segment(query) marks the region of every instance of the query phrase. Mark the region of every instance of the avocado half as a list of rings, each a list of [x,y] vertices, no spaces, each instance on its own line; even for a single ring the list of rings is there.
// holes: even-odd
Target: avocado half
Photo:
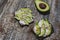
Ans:
[[[35,2],[35,3],[38,10],[42,12],[45,12],[50,10],[50,6],[45,2],[37,0]]]

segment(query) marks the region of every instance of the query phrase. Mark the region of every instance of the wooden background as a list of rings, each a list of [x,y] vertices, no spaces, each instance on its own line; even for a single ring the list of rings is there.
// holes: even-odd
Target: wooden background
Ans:
[[[36,37],[32,32],[31,30],[34,26],[34,23],[30,24],[29,27],[25,26],[26,27],[21,27],[18,22],[18,21],[14,19],[14,15],[15,11],[21,8],[22,8],[26,7],[31,9],[33,12],[32,13],[34,17],[34,22],[38,20],[38,21],[41,20],[42,16],[43,18],[43,15],[39,14],[39,13],[36,9],[35,5],[34,4],[34,0],[0,0],[0,40],[40,40],[37,38]],[[50,34],[52,35],[44,39],[39,39],[42,40],[60,40],[60,0],[43,0],[48,3],[49,3],[49,4],[51,7],[50,14],[49,15],[45,15],[44,17],[48,18],[53,27],[54,31],[53,34]]]

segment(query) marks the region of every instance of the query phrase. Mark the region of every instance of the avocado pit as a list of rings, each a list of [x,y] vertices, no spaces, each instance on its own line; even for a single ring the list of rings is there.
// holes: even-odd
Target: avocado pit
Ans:
[[[46,7],[47,6],[43,3],[40,3],[39,6],[41,9],[45,9]]]

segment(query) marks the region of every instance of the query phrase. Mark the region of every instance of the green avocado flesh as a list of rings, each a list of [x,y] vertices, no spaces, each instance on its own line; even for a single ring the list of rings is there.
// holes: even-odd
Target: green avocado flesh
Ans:
[[[35,32],[38,36],[40,33],[40,28],[37,24],[34,29],[36,32]]]
[[[38,23],[37,21],[33,30],[37,36],[38,35],[42,32],[39,31],[41,30],[38,24]]]
[[[41,1],[37,1],[37,0],[35,2],[36,6],[39,11],[44,12],[49,11],[50,7],[49,6],[46,2]]]
[[[23,20],[26,25],[27,25],[31,22],[32,22],[33,19],[31,18],[33,17],[31,13],[33,12],[28,8],[21,8],[21,9],[15,12],[15,18],[20,21],[21,20],[22,22]]]
[[[40,32],[39,36],[44,36],[44,35],[46,31],[44,23],[44,20],[42,20],[38,23],[41,23],[39,25],[41,29],[41,34]]]
[[[49,20],[45,20],[43,19],[39,21],[37,25],[35,25],[34,30],[34,31],[36,34],[37,35],[40,37],[42,36],[45,37],[49,35],[50,35],[52,30],[51,25],[48,21]]]
[[[44,36],[47,36],[51,34],[52,28],[50,23],[46,20],[45,22],[44,20],[46,31],[46,32]]]

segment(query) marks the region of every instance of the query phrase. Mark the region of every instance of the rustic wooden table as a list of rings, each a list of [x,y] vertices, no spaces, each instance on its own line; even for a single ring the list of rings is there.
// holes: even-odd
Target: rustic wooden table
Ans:
[[[21,27],[18,22],[18,21],[14,19],[14,15],[15,11],[21,8],[22,8],[26,7],[31,9],[33,12],[32,13],[34,17],[34,21],[35,21],[39,20],[37,21],[41,20],[42,16],[40,13],[39,15],[39,13],[36,9],[35,5],[34,4],[34,0],[0,0],[0,40],[40,40],[37,38],[36,37],[32,32],[31,30],[34,26],[34,23],[31,23],[28,28],[26,25],[25,27]],[[44,0],[45,2],[49,3],[49,4],[51,7],[50,14],[48,15],[43,16],[47,18],[48,18],[53,27],[54,30],[53,34],[50,34],[52,35],[44,39],[40,39],[43,40],[60,40],[60,0]]]

